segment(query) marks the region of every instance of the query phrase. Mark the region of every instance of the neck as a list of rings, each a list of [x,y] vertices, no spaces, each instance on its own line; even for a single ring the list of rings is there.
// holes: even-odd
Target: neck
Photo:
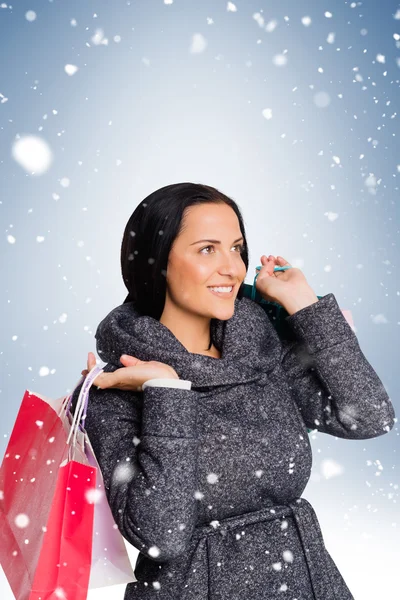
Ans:
[[[170,302],[166,301],[163,312],[159,320],[163,325],[167,327],[187,350],[192,353],[203,353],[212,350],[214,346],[211,343],[210,328],[211,318],[186,311],[180,307]]]

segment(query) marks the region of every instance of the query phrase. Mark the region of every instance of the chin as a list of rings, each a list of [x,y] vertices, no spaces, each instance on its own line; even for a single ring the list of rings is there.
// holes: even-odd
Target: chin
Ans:
[[[235,310],[235,305],[233,301],[232,301],[230,305],[228,306],[217,308],[211,311],[212,315],[212,318],[220,320],[226,320],[230,319],[233,315]]]

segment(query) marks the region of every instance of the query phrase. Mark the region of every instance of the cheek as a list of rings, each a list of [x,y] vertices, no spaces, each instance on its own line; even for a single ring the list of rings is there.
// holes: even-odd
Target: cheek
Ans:
[[[193,265],[193,272],[192,270],[193,277],[193,281],[197,283],[202,283],[209,279],[216,267],[212,267],[211,264],[200,263],[202,264]]]
[[[190,256],[180,261],[179,268],[179,277],[184,284],[189,285],[203,284],[212,274],[214,268],[211,263],[213,262],[200,259],[195,256],[194,257]]]
[[[203,284],[211,276],[212,272],[211,265],[207,265],[204,261],[200,263],[193,258],[188,258],[175,263],[174,262],[173,272],[171,269],[171,273],[175,282],[177,283],[179,287],[184,288],[191,287],[192,285]]]

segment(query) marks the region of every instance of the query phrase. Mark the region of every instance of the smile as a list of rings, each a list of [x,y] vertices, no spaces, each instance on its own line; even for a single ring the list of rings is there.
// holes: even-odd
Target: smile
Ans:
[[[234,286],[224,286],[222,287],[217,287],[215,288],[209,287],[210,292],[216,296],[223,298],[231,298],[233,295],[234,290]]]

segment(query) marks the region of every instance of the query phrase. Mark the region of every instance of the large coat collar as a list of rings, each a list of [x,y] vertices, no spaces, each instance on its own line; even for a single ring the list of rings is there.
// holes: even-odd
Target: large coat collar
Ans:
[[[234,315],[225,321],[211,319],[211,336],[214,343],[221,353],[221,359],[189,352],[168,328],[152,317],[140,314],[131,302],[125,303],[113,309],[99,324],[95,335],[97,342],[97,352],[102,360],[123,367],[119,359],[122,354],[128,354],[145,361],[154,360],[166,363],[174,368],[181,379],[189,379],[192,383],[192,388],[207,388],[235,384],[256,382],[264,378],[266,373],[276,365],[276,353],[271,350],[276,345],[278,337],[264,310],[249,298],[235,299]]]

